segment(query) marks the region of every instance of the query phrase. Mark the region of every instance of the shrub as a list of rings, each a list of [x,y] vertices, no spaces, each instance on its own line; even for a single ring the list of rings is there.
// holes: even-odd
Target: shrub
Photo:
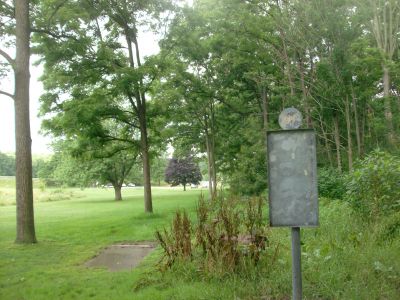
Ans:
[[[343,199],[346,192],[346,188],[345,184],[344,177],[337,169],[331,168],[322,168],[318,170],[318,190],[319,196],[324,197],[332,199]]]
[[[172,266],[176,259],[186,259],[192,256],[191,233],[191,224],[186,212],[181,213],[180,211],[177,211],[174,218],[170,232],[165,229],[162,231],[164,232],[156,231],[156,237],[164,251],[164,260],[166,261],[165,265],[168,267]]]
[[[354,171],[347,176],[347,196],[354,210],[361,214],[363,217],[375,219],[381,215],[389,214],[400,211],[400,158],[378,150],[376,150],[360,161],[356,165]]]
[[[400,211],[397,212],[382,220],[382,222],[378,231],[378,241],[382,243],[390,242],[399,237],[400,237]]]
[[[239,152],[233,161],[227,164],[232,166],[222,172],[227,174],[227,178],[230,188],[230,192],[235,195],[244,196],[258,196],[267,190],[267,172],[265,150],[265,145],[261,142],[265,140],[259,136],[255,137],[253,132],[250,136],[256,139],[249,143],[250,142],[243,141],[245,146],[241,146]],[[262,133],[261,131],[256,134]]]
[[[170,230],[156,231],[156,237],[164,251],[163,266],[170,267],[176,262],[186,259],[190,259],[197,265],[199,270],[206,272],[221,273],[240,271],[242,267],[249,263],[255,265],[259,262],[261,254],[266,248],[267,240],[267,228],[263,219],[262,212],[263,198],[246,198],[244,204],[239,198],[225,198],[219,195],[214,201],[206,201],[202,195],[197,204],[197,223],[194,227],[188,219],[186,214],[177,212]],[[191,239],[189,231],[194,233],[194,239]]]

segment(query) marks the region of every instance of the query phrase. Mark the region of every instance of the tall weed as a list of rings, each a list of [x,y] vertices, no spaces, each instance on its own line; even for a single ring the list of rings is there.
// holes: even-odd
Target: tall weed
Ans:
[[[263,198],[250,198],[243,200],[239,198],[219,196],[211,201],[206,200],[204,196],[200,196],[196,209],[197,221],[193,226],[189,220],[186,213],[177,212],[175,216],[170,229],[156,232],[156,237],[164,251],[163,267],[171,267],[174,263],[183,259],[191,259],[203,273],[221,273],[241,271],[247,264],[258,265],[261,253],[267,249],[267,228],[263,216]],[[193,231],[194,237],[190,238]]]

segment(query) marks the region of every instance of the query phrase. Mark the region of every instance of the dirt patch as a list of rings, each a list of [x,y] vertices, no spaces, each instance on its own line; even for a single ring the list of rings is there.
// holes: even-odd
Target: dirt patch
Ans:
[[[112,245],[104,249],[100,254],[89,261],[85,264],[87,267],[102,268],[106,268],[110,271],[114,272],[124,270],[130,270],[136,267],[155,247],[155,243],[149,242],[141,242],[143,243],[132,244],[128,244]]]

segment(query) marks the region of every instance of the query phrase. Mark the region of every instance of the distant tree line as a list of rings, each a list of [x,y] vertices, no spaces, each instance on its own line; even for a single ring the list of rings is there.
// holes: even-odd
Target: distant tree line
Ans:
[[[130,157],[124,153],[120,153],[109,158],[104,158],[89,160],[71,156],[68,152],[59,151],[44,158],[33,158],[32,169],[32,174],[33,178],[39,178],[49,187],[87,187],[111,185],[116,191],[116,199],[121,201],[122,197],[121,190],[123,184],[129,184],[137,186],[143,186],[143,171],[140,165],[140,161],[134,157]],[[157,186],[165,184],[164,176],[168,161],[166,157],[160,156],[152,160],[151,168],[153,175],[153,185]],[[15,156],[6,154],[0,152],[0,176],[15,176]]]
[[[5,154],[0,152],[0,176],[15,176],[15,157],[10,155]]]
[[[14,176],[16,175],[15,168],[15,155],[8,154],[0,152],[0,176]],[[41,168],[43,168],[46,163],[46,161],[42,158],[33,158],[32,163],[32,175],[33,179],[38,177],[38,173]]]

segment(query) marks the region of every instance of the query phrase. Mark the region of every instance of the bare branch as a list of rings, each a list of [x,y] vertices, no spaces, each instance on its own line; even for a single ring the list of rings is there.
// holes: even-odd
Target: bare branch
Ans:
[[[15,60],[7,53],[1,49],[0,50],[0,54],[2,57],[6,59],[13,69],[15,69]]]
[[[5,95],[13,99],[14,101],[15,99],[15,95],[12,94],[4,91],[0,90],[0,94]]]

